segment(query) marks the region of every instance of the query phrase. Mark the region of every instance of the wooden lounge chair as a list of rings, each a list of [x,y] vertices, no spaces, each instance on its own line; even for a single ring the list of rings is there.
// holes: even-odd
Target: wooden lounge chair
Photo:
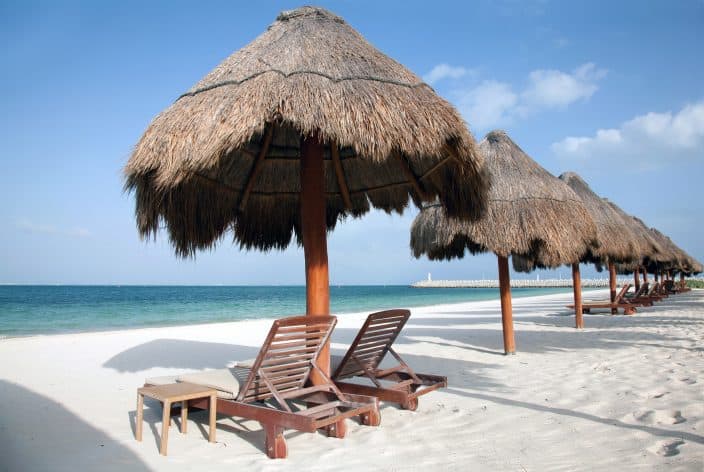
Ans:
[[[343,393],[327,375],[318,367],[316,360],[336,323],[336,317],[322,317],[300,316],[276,320],[251,368],[241,367],[201,372],[179,376],[176,380],[205,385],[218,390],[217,413],[255,420],[261,423],[266,433],[266,453],[271,458],[286,458],[287,448],[283,434],[284,428],[313,433],[321,428],[331,437],[343,438],[346,432],[345,419],[359,415],[363,424],[377,426],[380,422],[377,398],[369,396]],[[307,385],[312,370],[316,370],[325,381],[318,385]],[[208,399],[188,402],[191,408],[208,408]]]
[[[346,393],[368,395],[374,396],[383,401],[398,403],[402,408],[414,411],[418,405],[418,397],[439,388],[447,386],[447,378],[443,376],[415,373],[391,347],[410,316],[410,311],[396,309],[370,314],[344,356],[331,356],[331,365],[332,377],[339,389]],[[387,368],[378,367],[388,352],[399,365]],[[343,380],[353,378],[364,378],[367,384],[347,382]]]
[[[590,313],[592,309],[611,309],[613,314],[617,312],[615,311],[622,308],[624,315],[631,315],[636,313],[636,307],[642,305],[638,303],[632,303],[625,300],[624,296],[630,287],[630,284],[624,284],[624,285],[616,296],[615,301],[611,302],[610,300],[604,301],[591,301],[585,300],[582,304],[582,313]],[[574,309],[574,304],[566,306],[568,308]]]
[[[645,283],[640,286],[638,290],[632,294],[626,292],[622,299],[622,301],[643,306],[653,306],[653,301],[657,301],[656,300],[647,296],[648,285],[649,284]]]
[[[646,295],[646,297],[650,298],[656,301],[660,301],[665,298],[669,298],[667,294],[663,293],[662,286],[659,282],[654,284],[649,290]]]
[[[647,293],[648,287],[647,283],[643,283],[633,294],[629,294],[627,291],[624,296],[628,299],[634,298],[638,298],[642,297]]]
[[[634,295],[631,297],[626,296],[626,298],[629,302],[636,303],[641,303],[645,306],[652,306],[652,302],[661,301],[664,297],[657,294],[658,290],[657,286],[650,286],[647,282],[640,286],[642,291],[643,291],[642,295],[638,296]],[[649,302],[651,304],[646,304]]]

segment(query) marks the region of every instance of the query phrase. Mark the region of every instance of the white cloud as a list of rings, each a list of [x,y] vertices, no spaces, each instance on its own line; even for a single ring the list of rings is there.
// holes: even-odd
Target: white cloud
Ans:
[[[511,120],[512,111],[517,105],[518,97],[511,89],[509,84],[489,80],[483,82],[478,86],[455,96],[460,111],[474,129],[487,129],[494,126],[508,124]]]
[[[594,63],[586,63],[577,68],[571,74],[556,70],[537,70],[530,72],[528,87],[522,92],[521,97],[525,105],[529,108],[564,108],[574,102],[590,98],[598,90],[597,81],[605,77],[606,71],[602,69],[597,69]]]
[[[597,130],[593,137],[568,137],[551,145],[553,152],[559,157],[566,159],[576,159],[602,162],[614,159],[627,159],[638,163],[643,169],[667,162],[675,157],[704,157],[704,100],[685,106],[674,114],[670,112],[661,113],[653,112],[638,116],[621,124],[619,128]]]
[[[53,225],[34,223],[24,218],[16,223],[17,228],[24,231],[34,233],[52,235],[58,235],[82,238],[91,237],[92,233],[86,229],[78,227],[72,228],[59,228]]]
[[[528,74],[526,87],[520,91],[515,91],[511,84],[494,80],[485,80],[477,85],[449,91],[449,96],[474,130],[488,130],[497,126],[504,126],[515,120],[546,110],[554,109],[561,110],[578,101],[588,100],[598,89],[598,82],[605,77],[607,71],[596,67],[594,63],[586,63],[568,73],[557,70],[545,69],[534,70]]]
[[[457,79],[469,74],[471,71],[463,67],[455,66],[451,66],[445,63],[437,65],[429,72],[423,76],[423,80],[430,85],[432,85],[437,82],[446,78]]]

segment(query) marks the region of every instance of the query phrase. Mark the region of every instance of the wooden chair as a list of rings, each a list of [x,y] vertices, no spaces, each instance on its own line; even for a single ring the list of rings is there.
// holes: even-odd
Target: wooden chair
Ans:
[[[669,297],[663,293],[661,284],[659,282],[652,285],[645,296],[656,301],[660,301],[663,299]]]
[[[410,316],[410,311],[395,309],[370,314],[344,356],[332,356],[331,363],[332,379],[344,393],[370,395],[385,401],[398,403],[402,408],[414,411],[418,405],[418,397],[439,388],[447,386],[447,378],[443,376],[415,373],[391,347]],[[388,368],[378,368],[387,353],[391,354],[399,365]],[[343,381],[355,377],[365,378],[374,385],[367,385]]]
[[[638,290],[632,294],[630,294],[627,291],[621,300],[622,301],[633,304],[644,306],[652,306],[654,301],[658,301],[647,296],[648,288],[647,282],[642,284]]]
[[[631,286],[630,284],[624,284],[620,291],[616,296],[614,303],[609,300],[605,301],[591,301],[585,300],[582,304],[582,313],[590,313],[592,309],[611,309],[615,315],[617,309],[622,309],[624,314],[627,315],[636,314],[636,306],[643,306],[643,303],[631,303],[625,299],[625,294]],[[574,309],[574,304],[566,306],[569,308]]]
[[[665,297],[657,294],[658,291],[657,284],[650,286],[647,282],[640,286],[643,292],[642,295],[638,296],[627,297],[627,300],[634,303],[642,303],[646,306],[652,306],[653,302],[660,301]]]
[[[316,363],[320,351],[328,340],[336,322],[336,317],[301,316],[276,320],[250,369],[241,367],[219,371],[207,371],[200,374],[233,372],[228,380],[240,385],[234,399],[218,397],[216,413],[255,420],[261,423],[266,433],[266,453],[271,458],[286,458],[287,447],[283,434],[285,428],[306,432],[314,432],[321,429],[332,437],[343,438],[346,432],[345,419],[359,415],[363,424],[377,426],[380,422],[378,400],[370,396],[343,393]],[[324,383],[306,386],[312,371],[318,372]],[[207,408],[207,400],[194,400],[188,403],[192,408]],[[198,373],[177,377],[198,384]],[[222,394],[234,393],[229,387]],[[245,372],[245,375],[236,376],[234,372]]]
[[[643,283],[638,289],[637,291],[630,295],[627,291],[624,296],[628,299],[637,298],[643,297],[647,292],[648,288],[648,287],[647,283]]]

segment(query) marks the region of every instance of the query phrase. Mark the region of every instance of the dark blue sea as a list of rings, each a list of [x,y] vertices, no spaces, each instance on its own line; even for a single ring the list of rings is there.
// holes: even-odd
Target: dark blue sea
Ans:
[[[276,318],[305,313],[305,287],[301,286],[40,286],[0,285],[0,338],[6,337],[137,328],[141,327],[198,324],[262,318]],[[331,291],[331,312],[335,314],[378,310],[392,308],[408,308],[447,303],[498,299],[498,289],[468,289],[414,288],[407,286],[332,286]],[[513,288],[512,297],[520,297],[554,293],[569,293],[571,288],[536,288],[523,289]]]

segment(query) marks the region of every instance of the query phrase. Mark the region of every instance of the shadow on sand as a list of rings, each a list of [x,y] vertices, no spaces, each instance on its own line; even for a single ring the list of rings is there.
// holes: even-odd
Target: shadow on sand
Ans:
[[[137,455],[104,433],[85,422],[55,401],[12,383],[0,380],[0,396],[2,403],[0,410],[0,470],[15,471],[50,471],[54,470],[115,471],[146,471],[150,470]]]

